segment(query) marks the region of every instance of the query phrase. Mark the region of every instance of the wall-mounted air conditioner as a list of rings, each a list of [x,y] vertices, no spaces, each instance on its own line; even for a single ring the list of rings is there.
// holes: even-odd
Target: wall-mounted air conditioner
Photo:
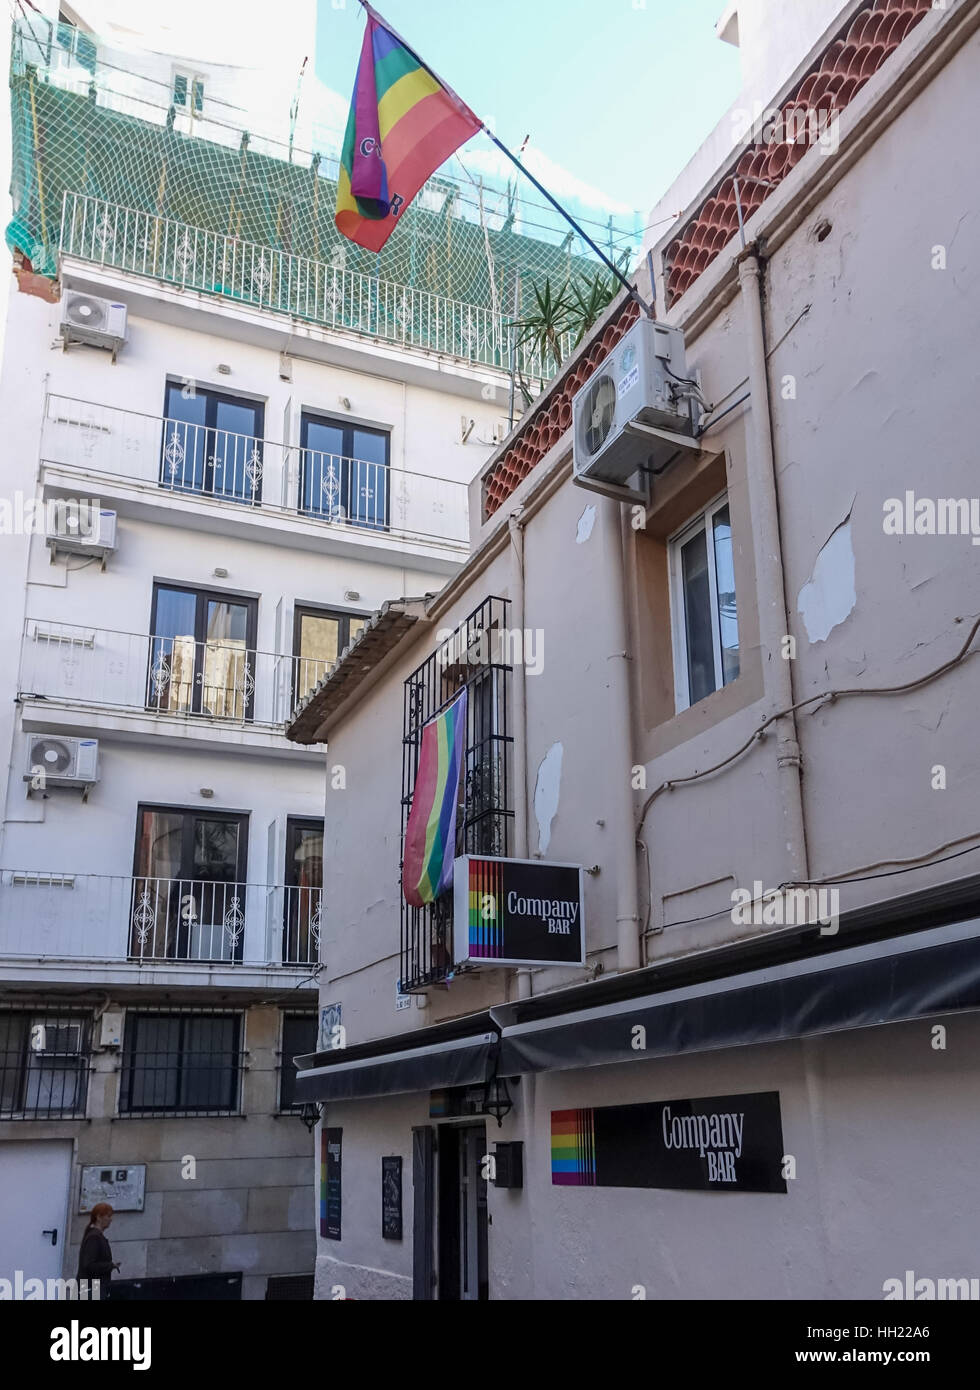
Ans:
[[[24,781],[30,783],[30,790],[45,791],[51,788],[81,788],[87,793],[88,789],[99,781],[98,740],[82,738],[36,735],[30,737]]]
[[[699,452],[695,431],[692,386],[687,377],[683,330],[641,317],[575,395],[573,402],[573,477],[577,484],[615,497],[644,499],[649,493],[649,476],[679,451]]]
[[[117,513],[112,510],[98,510],[86,503],[69,501],[60,506],[55,503],[50,507],[52,528],[46,538],[52,559],[59,553],[80,554],[101,558],[104,566],[106,558],[116,550]]]
[[[72,1057],[80,1055],[82,1048],[82,1023],[66,1023],[32,1022],[30,1042],[32,1051],[37,1054]]]
[[[62,297],[60,332],[65,347],[72,343],[82,343],[111,350],[114,362],[119,348],[125,344],[127,336],[127,312],[126,305],[77,291],[67,290]]]

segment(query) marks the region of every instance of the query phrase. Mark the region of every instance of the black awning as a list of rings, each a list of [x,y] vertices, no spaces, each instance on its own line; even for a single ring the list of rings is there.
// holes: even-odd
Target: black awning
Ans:
[[[298,1102],[341,1101],[483,1083],[492,1075],[500,1038],[499,1029],[487,1012],[422,1029],[407,1030],[401,1034],[352,1047],[331,1050],[296,1058],[298,1068],[295,1095]]]
[[[504,1025],[498,1067],[499,1075],[589,1067],[798,1038],[980,1008],[980,918],[901,937],[894,937],[806,959],[692,984],[572,1012],[568,1010]],[[504,1018],[515,1013],[506,1007],[496,1012]]]

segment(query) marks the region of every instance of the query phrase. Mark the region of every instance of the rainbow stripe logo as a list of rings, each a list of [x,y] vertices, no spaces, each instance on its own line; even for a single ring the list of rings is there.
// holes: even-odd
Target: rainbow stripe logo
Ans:
[[[499,861],[480,859],[470,859],[468,867],[468,941],[470,958],[496,959],[503,956],[504,907],[502,890],[503,880],[503,864]]]
[[[594,1122],[594,1111],[590,1109],[551,1111],[551,1160],[553,1185],[596,1185],[596,1156]]]
[[[319,1201],[320,1233],[321,1237],[327,1238],[327,1158],[328,1148],[327,1131],[325,1127],[321,1131],[320,1160],[320,1178]]]

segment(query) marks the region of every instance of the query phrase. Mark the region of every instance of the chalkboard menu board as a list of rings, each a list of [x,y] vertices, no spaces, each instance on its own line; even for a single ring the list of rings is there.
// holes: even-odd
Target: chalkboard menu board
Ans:
[[[403,1236],[402,1221],[402,1156],[382,1156],[382,1234],[384,1239],[401,1240]]]
[[[341,1240],[342,1168],[341,1164],[342,1128],[329,1128],[321,1130],[320,1234],[323,1238]]]

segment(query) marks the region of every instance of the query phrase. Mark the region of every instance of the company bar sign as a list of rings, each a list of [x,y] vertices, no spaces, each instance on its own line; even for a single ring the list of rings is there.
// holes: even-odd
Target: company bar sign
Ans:
[[[585,945],[582,870],[579,866],[513,859],[462,856],[454,862],[454,953],[457,964],[466,963],[491,967],[534,965],[585,965]]]
[[[783,1143],[778,1092],[750,1094],[551,1112],[552,1185],[593,1186],[786,1193],[783,1171]]]

